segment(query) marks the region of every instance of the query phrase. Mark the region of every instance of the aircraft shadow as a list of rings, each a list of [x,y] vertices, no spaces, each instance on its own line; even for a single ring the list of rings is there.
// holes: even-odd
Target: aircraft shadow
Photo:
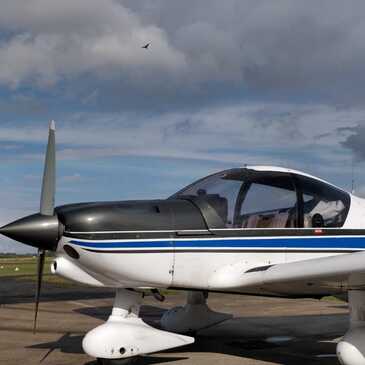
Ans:
[[[322,338],[303,339],[285,344],[271,344],[257,338],[235,340],[228,338],[209,338],[197,336],[194,344],[179,348],[168,350],[149,356],[141,356],[134,360],[133,364],[140,365],[160,364],[174,361],[185,360],[192,356],[193,353],[221,354],[286,365],[299,364],[297,365],[318,364],[337,364],[337,360],[331,355],[335,354],[335,344],[331,342],[320,342],[326,339]],[[81,346],[83,335],[65,334],[56,341],[29,346],[29,348],[38,349],[47,349],[46,354],[40,359],[40,363],[45,362],[54,350],[58,350],[64,353],[81,354],[83,351]],[[95,361],[85,363],[85,365],[96,365]],[[327,354],[331,356],[327,357],[316,357],[316,355],[325,355]]]
[[[306,365],[317,364],[330,365],[339,364],[334,356],[336,345],[332,340],[340,336],[346,331],[348,317],[344,314],[289,316],[270,317],[260,316],[235,318],[205,330],[195,336],[195,343],[184,347],[163,351],[155,355],[138,357],[133,364],[145,365],[184,360],[194,356],[194,353],[207,353],[207,357],[219,354],[286,365],[287,364]],[[57,348],[60,352],[79,354],[83,353],[81,344],[84,334],[76,334],[66,333],[56,341],[33,345],[29,347],[48,350],[41,361],[45,360]],[[154,306],[142,306],[141,315],[144,320],[151,325],[158,327],[158,321],[165,310]],[[75,312],[100,319],[105,321],[111,312],[111,306],[91,307],[75,309]],[[293,337],[287,341],[268,342],[267,337],[284,336]],[[322,334],[321,328],[330,323],[335,324]],[[312,330],[301,330],[304,324],[313,325]],[[92,361],[84,365],[93,365],[97,363]]]

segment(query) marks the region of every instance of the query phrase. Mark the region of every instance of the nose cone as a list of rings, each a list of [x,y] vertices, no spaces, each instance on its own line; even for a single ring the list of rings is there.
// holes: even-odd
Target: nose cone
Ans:
[[[58,220],[57,216],[47,216],[39,214],[35,214],[20,219],[13,222],[0,228],[0,233],[10,238],[22,243],[42,249],[49,250],[54,250],[57,248],[57,244],[62,234],[61,229],[61,225]]]

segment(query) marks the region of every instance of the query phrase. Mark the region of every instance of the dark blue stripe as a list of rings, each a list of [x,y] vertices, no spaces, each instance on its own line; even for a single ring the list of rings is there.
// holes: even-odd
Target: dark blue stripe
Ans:
[[[143,248],[172,248],[173,246],[171,242],[167,241],[156,241],[154,242],[148,241],[132,242],[134,241],[114,242],[86,242],[74,240],[71,240],[70,243],[78,245],[78,246],[96,248]]]
[[[71,239],[70,243],[83,247],[98,248],[174,248],[237,248],[323,248],[346,249],[350,248],[361,249],[365,248],[365,237],[344,237],[324,237],[290,238],[284,238],[240,239],[198,240],[184,240],[164,241],[122,241],[118,242],[98,241],[89,241],[85,242]]]

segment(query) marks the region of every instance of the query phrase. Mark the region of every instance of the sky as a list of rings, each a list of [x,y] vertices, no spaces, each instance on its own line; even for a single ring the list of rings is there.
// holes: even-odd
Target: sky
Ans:
[[[57,205],[85,201],[161,198],[167,197],[192,181],[213,172],[246,164],[276,165],[298,169],[321,177],[347,190],[351,189],[352,171],[355,177],[355,193],[365,195],[365,1],[225,0],[153,0],[62,0],[2,0],[0,20],[0,225],[38,211],[44,155],[49,119],[57,122]],[[31,249],[4,238],[0,238],[0,251],[25,252]],[[140,48],[150,42],[149,49]]]

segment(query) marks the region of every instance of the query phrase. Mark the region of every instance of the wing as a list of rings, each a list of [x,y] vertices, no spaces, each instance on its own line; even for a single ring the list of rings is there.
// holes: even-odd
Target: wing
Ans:
[[[239,263],[221,268],[211,277],[209,286],[219,290],[231,290],[249,293],[292,296],[316,296],[336,294],[341,293],[350,289],[363,289],[365,286],[365,252],[354,252],[356,253],[341,254],[333,256],[286,263],[255,267],[248,270],[243,270],[243,264]]]

